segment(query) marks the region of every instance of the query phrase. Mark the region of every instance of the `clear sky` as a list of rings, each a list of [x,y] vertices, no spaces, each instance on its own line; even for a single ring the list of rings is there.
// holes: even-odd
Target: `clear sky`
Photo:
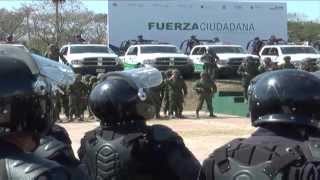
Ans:
[[[259,1],[263,2],[267,1],[278,2],[287,2],[287,5],[288,13],[292,13],[305,14],[308,18],[309,20],[320,19],[320,0],[245,0],[248,1]],[[108,0],[82,0],[83,4],[90,10],[99,13],[106,13],[108,8],[107,1]],[[14,7],[15,8],[19,8],[20,3],[32,3],[32,0],[0,0],[0,8],[8,8],[10,9]]]

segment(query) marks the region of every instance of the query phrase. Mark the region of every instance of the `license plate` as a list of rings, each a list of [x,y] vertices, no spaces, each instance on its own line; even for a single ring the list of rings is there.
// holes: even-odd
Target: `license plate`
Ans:
[[[105,73],[105,69],[96,69],[96,72],[99,73]]]

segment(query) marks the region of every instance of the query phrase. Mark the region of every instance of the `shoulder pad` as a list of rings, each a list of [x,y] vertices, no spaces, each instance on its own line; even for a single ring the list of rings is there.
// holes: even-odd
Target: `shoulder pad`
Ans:
[[[50,136],[46,136],[40,139],[40,143],[38,147],[34,152],[34,154],[42,158],[46,158],[50,159],[50,157],[51,157],[56,153],[63,151],[68,148],[68,146],[62,142]]]
[[[154,125],[152,126],[151,127],[152,131],[151,129],[152,139],[156,142],[160,142],[177,141],[182,141],[182,139],[178,134],[168,127],[163,125]]]
[[[228,158],[229,162],[230,162],[229,166],[230,170],[229,171],[225,173],[221,173],[221,171],[219,170],[217,165],[214,166],[214,179],[219,180],[232,179],[236,179],[236,180],[240,179],[253,180],[258,180],[256,179],[263,180],[279,180],[283,179],[283,175],[282,174],[277,172],[276,174],[270,174],[267,172],[267,168],[270,164],[269,160],[265,162],[254,166],[246,166],[242,164],[231,158]]]
[[[69,179],[69,177],[67,173],[63,167],[52,161],[40,158],[31,154],[18,154],[15,156],[11,156],[6,158],[5,161],[7,172],[9,179],[19,179],[28,180],[41,179],[52,180],[58,178],[60,179],[58,180],[65,180]]]
[[[51,130],[48,135],[49,136],[51,136],[58,140],[67,144],[71,144],[72,143],[69,135],[66,129],[63,127],[59,125],[54,125],[51,129]]]

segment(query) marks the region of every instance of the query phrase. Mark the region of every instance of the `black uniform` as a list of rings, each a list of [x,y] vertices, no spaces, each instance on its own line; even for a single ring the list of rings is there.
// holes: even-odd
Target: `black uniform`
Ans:
[[[54,122],[53,114],[54,102],[54,84],[60,77],[52,75],[58,73],[64,78],[69,77],[60,69],[67,67],[58,63],[47,60],[39,56],[32,55],[19,48],[6,45],[0,45],[0,84],[5,85],[0,87],[0,145],[0,179],[3,180],[64,180],[69,179],[69,175],[65,169],[56,162],[44,158],[29,152],[34,149],[39,142],[40,137],[48,132]],[[46,66],[50,65],[50,71]]]
[[[260,128],[247,139],[236,139],[225,145],[215,150],[204,162],[199,179],[203,180],[222,179],[230,179],[267,180],[271,179],[292,180],[315,180],[320,178],[320,151],[319,147],[320,143],[319,122],[319,110],[320,100],[317,98],[320,94],[320,79],[309,73],[296,70],[280,70],[272,72],[265,73],[253,79],[248,91],[249,95],[249,107],[253,126]]]
[[[87,133],[81,141],[81,146],[79,150],[79,157],[87,172],[92,179],[134,180],[152,179],[181,180],[196,179],[200,168],[200,164],[189,150],[185,146],[181,137],[169,128],[165,126],[159,125],[147,126],[145,120],[152,118],[155,113],[155,107],[149,97],[148,86],[143,85],[146,91],[141,91],[140,84],[143,81],[137,80],[137,76],[133,75],[129,77],[124,74],[127,72],[119,72],[107,75],[106,79],[95,87],[91,93],[89,99],[89,104],[93,112],[101,121],[101,126]],[[160,72],[153,68],[142,68],[135,71],[150,69],[152,73],[140,74],[139,78],[144,79],[142,76],[153,76],[153,72],[161,76]],[[150,78],[154,80],[157,78]]]
[[[44,136],[40,139],[40,143],[36,150],[33,153],[39,157],[51,160],[56,162],[63,166],[66,170],[70,176],[70,178],[76,180],[78,179],[83,180],[87,179],[87,175],[80,170],[80,161],[75,157],[71,144],[71,140],[68,133],[67,132],[64,128],[58,125],[54,125],[47,134],[48,135]]]
[[[40,179],[53,180],[59,180],[70,179],[65,169],[55,162],[44,159],[32,154],[27,154],[22,151],[17,147],[12,144],[4,142],[0,142],[1,149],[0,154],[0,180],[36,180]]]
[[[81,140],[81,147],[79,151],[79,156],[88,167],[88,173],[92,179],[127,179],[138,180],[148,179],[171,180],[175,179],[179,180],[196,179],[200,167],[199,163],[192,154],[185,146],[181,137],[169,128],[161,125],[147,126],[143,124],[137,125],[132,124],[127,127],[125,126],[117,128],[98,128],[92,131],[86,133],[85,137]]]

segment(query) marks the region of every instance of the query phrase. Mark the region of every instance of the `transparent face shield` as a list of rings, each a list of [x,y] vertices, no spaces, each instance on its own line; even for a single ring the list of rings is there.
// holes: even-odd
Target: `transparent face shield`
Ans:
[[[141,68],[140,68],[118,72],[112,72],[107,74],[106,79],[111,78],[115,78],[120,77],[128,80],[134,86],[138,89],[138,95],[140,99],[140,100],[145,101],[147,98],[146,91],[144,90],[159,86],[162,82],[162,76],[160,71],[155,68],[151,67],[143,67]]]
[[[51,60],[41,56],[32,53],[32,57],[36,63],[39,69],[41,75],[46,78],[52,83],[52,87],[54,91],[57,90],[61,91],[59,87],[63,86],[67,86],[73,84],[75,80],[75,75],[71,67]],[[44,84],[40,81],[36,83],[39,89],[37,90],[41,91],[42,90],[41,86]]]

